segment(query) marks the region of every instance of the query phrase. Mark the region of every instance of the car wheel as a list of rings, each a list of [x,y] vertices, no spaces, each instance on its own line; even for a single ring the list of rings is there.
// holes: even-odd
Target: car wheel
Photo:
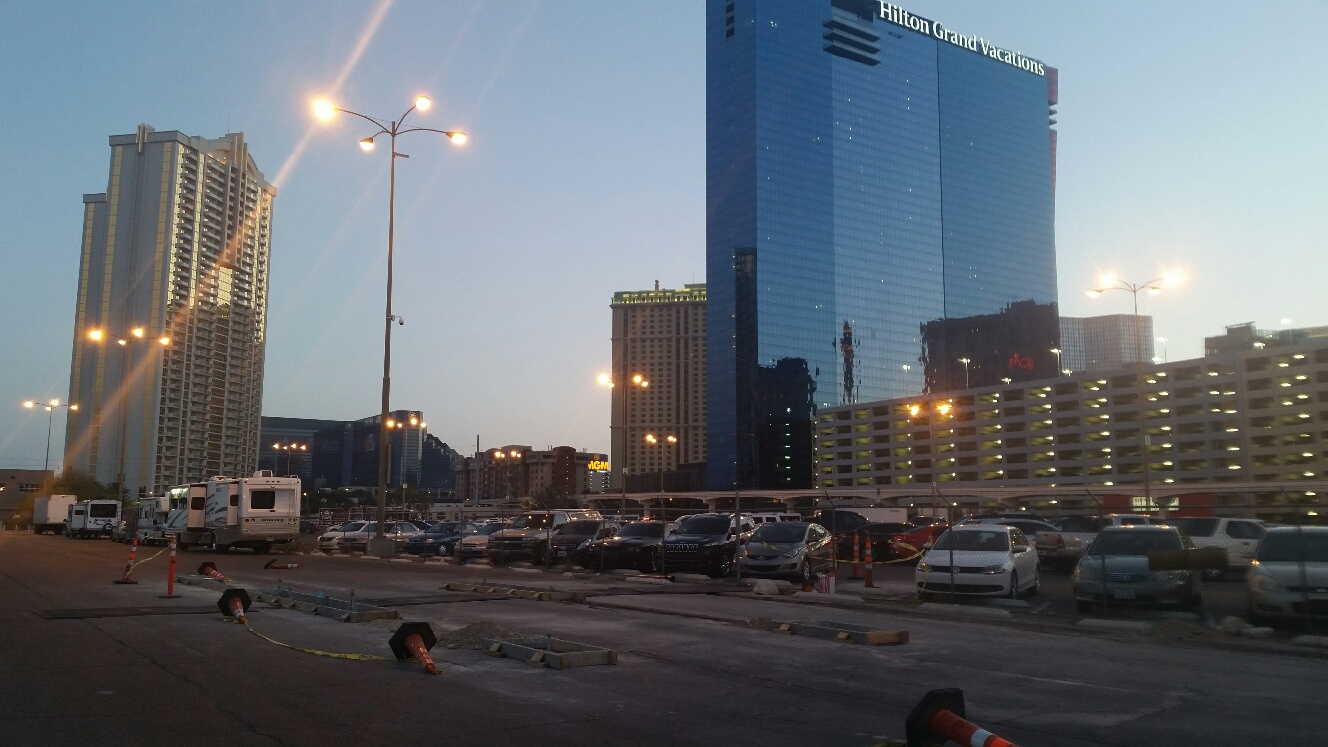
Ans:
[[[797,578],[797,583],[804,585],[812,583],[812,570],[809,560],[804,558],[800,566]]]
[[[718,559],[712,572],[710,577],[719,579],[726,578],[732,574],[733,566],[733,558],[726,554]]]
[[[1017,600],[1019,597],[1019,579],[1017,571],[1012,571],[1010,582],[1010,590],[1009,588],[1008,598],[1012,600]]]

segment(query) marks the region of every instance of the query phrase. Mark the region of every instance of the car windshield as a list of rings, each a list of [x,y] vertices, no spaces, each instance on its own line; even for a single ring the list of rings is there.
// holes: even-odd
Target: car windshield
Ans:
[[[663,522],[651,521],[653,522],[640,522],[629,524],[621,528],[615,535],[619,537],[662,537],[664,532],[664,526]]]
[[[596,534],[602,522],[590,520],[582,520],[580,521],[573,521],[565,524],[557,530],[556,534],[560,536],[584,536]]]
[[[363,521],[355,521],[353,522],[348,522],[340,526],[336,531],[343,532],[353,532],[362,530],[368,523]]]
[[[803,541],[806,534],[806,525],[799,523],[784,523],[767,523],[760,526],[752,536],[752,540],[773,543],[799,543]]]
[[[1143,556],[1153,551],[1166,551],[1183,550],[1183,545],[1178,532],[1166,531],[1105,531],[1100,533],[1087,551],[1088,555],[1131,556]]]
[[[479,535],[490,535],[507,527],[497,523],[487,524],[479,528]]]
[[[1263,562],[1298,562],[1302,559],[1307,562],[1328,562],[1328,533],[1286,531],[1268,533],[1264,538],[1258,552],[1258,561]]]
[[[727,534],[731,523],[728,516],[694,516],[681,521],[676,530],[678,534],[689,535],[716,535]]]
[[[934,546],[936,550],[1005,551],[1010,550],[1009,536],[1006,531],[957,529],[947,532],[940,537]]]
[[[458,526],[459,522],[452,522],[439,522],[435,524],[428,529],[428,532],[433,533],[447,533],[453,531]]]
[[[525,514],[520,516],[512,522],[508,528],[517,529],[541,529],[549,526],[552,517],[548,514]]]

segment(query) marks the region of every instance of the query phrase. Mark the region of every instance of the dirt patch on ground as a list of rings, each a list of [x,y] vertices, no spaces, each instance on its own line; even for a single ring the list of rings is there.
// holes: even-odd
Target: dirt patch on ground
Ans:
[[[459,629],[438,634],[438,645],[450,649],[462,649],[479,650],[484,648],[484,639],[504,640],[519,637],[521,634],[506,630],[491,621],[481,621]]]
[[[774,630],[778,627],[778,623],[767,617],[758,617],[743,621],[738,624],[751,629],[760,630]]]
[[[1151,631],[1142,635],[1149,640],[1169,642],[1204,641],[1212,641],[1216,640],[1229,641],[1232,637],[1219,631],[1208,628],[1196,622],[1184,620],[1166,619],[1155,623]]]

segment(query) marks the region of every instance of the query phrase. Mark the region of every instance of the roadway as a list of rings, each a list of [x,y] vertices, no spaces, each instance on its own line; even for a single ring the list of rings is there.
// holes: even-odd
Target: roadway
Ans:
[[[479,622],[516,632],[556,636],[620,651],[618,665],[552,671],[466,649],[433,649],[443,675],[429,678],[415,663],[329,659],[274,645],[211,612],[221,585],[176,587],[181,599],[164,600],[164,556],[137,569],[138,585],[117,586],[127,546],[8,532],[0,534],[0,731],[5,745],[126,744],[325,745],[654,744],[687,745],[872,745],[903,737],[904,718],[927,689],[962,687],[973,720],[1021,745],[1313,744],[1328,725],[1319,695],[1328,685],[1328,670],[1318,652],[1266,642],[1128,634],[1089,634],[1049,617],[978,618],[908,605],[811,594],[771,600],[736,591],[721,594],[633,593],[633,583],[535,571],[300,555],[298,570],[261,570],[268,557],[183,553],[181,574],[210,559],[238,584],[255,590],[283,583],[366,599],[413,598],[399,611],[444,633]],[[254,630],[280,642],[312,649],[386,656],[394,622],[351,624],[256,603],[249,613]],[[827,619],[911,633],[903,647],[864,647],[769,632],[769,619]],[[582,604],[449,594],[439,586],[462,579],[593,592]],[[637,583],[641,591],[727,590],[733,587]]]

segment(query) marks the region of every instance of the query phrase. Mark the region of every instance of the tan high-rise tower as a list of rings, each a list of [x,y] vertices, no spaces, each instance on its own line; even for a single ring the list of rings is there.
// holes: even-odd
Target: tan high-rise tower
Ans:
[[[621,490],[623,476],[673,471],[678,465],[706,461],[706,285],[700,284],[685,285],[682,289],[660,289],[657,282],[654,290],[617,292],[612,300],[612,375],[614,384],[611,415],[611,490]],[[648,387],[633,381],[639,375]],[[653,435],[658,443],[647,442],[647,435]],[[670,444],[668,435],[678,440]]]
[[[112,136],[110,175],[106,193],[86,195],[69,398],[81,406],[68,417],[65,464],[108,482],[123,482],[124,493],[158,492],[173,485],[219,475],[247,475],[256,467],[262,393],[273,189],[257,169],[242,133],[209,140],[140,125],[135,134]]]

